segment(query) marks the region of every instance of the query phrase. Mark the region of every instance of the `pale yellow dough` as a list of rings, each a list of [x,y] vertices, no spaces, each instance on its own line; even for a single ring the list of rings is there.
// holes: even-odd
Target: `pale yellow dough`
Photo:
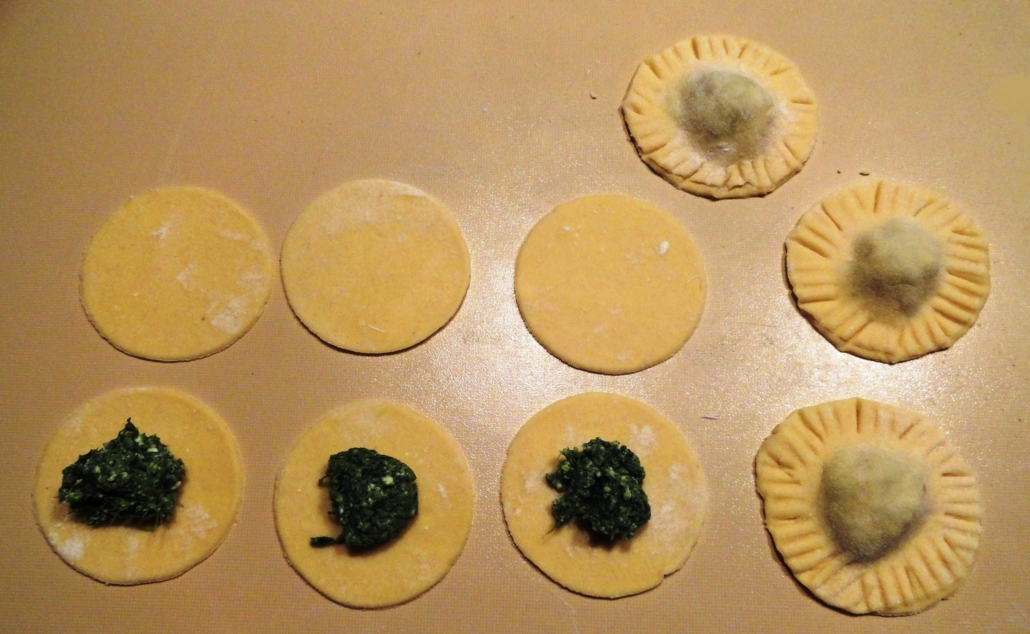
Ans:
[[[623,116],[642,159],[661,176],[683,191],[716,199],[767,195],[800,171],[812,151],[817,131],[816,99],[793,62],[766,46],[738,36],[692,36],[644,60],[636,71],[622,105]],[[717,124],[700,135],[699,124],[704,122]],[[719,101],[698,102],[703,94]],[[713,79],[737,78],[737,81],[707,81]],[[736,144],[734,137],[745,140]]]
[[[557,206],[531,230],[519,252],[515,269],[515,290],[518,307],[529,330],[547,350],[566,363],[584,370],[608,374],[633,373],[664,361],[680,350],[700,322],[706,296],[706,278],[701,256],[686,228],[669,214],[648,203],[621,195],[586,196]]]
[[[259,318],[269,298],[274,272],[269,241],[261,227],[251,215],[222,194],[194,187],[169,187],[134,198],[114,213],[94,236],[86,252],[81,275],[81,300],[87,315],[100,334],[117,348],[134,356],[163,361],[193,360],[223,350],[244,335]]]
[[[292,309],[303,324],[325,342],[343,349],[363,353],[388,353],[411,347],[441,329],[459,309],[470,281],[470,256],[459,227],[443,205],[420,190],[405,184],[380,179],[350,182],[320,197],[297,218],[283,245],[281,260],[283,283]]]
[[[879,181],[841,189],[809,209],[786,239],[786,271],[800,310],[810,315],[816,328],[840,350],[870,359],[893,364],[952,346],[974,324],[990,290],[988,242],[976,223],[938,194],[918,188]],[[876,288],[877,275],[882,281],[881,288]]]
[[[113,391],[88,402],[62,424],[48,444],[39,463],[34,490],[34,508],[39,527],[55,552],[70,566],[84,574],[107,584],[130,585],[160,581],[179,576],[212,554],[231,531],[242,497],[244,478],[238,448],[229,427],[219,415],[203,403],[182,392],[165,388],[137,388]],[[155,435],[185,464],[186,476],[172,520],[152,531],[125,526],[91,527],[69,515],[68,505],[57,500],[63,469],[91,450],[115,438],[130,417],[142,434]]]
[[[825,603],[852,613],[907,614],[923,611],[954,592],[972,569],[981,534],[981,510],[978,486],[970,467],[945,439],[944,434],[920,415],[864,399],[850,399],[799,409],[778,425],[764,442],[756,458],[757,489],[764,499],[765,522],[778,550],[798,581]],[[886,507],[896,519],[905,519],[916,509],[918,518],[905,533],[886,521],[882,525],[884,543],[891,546],[883,555],[859,541],[857,554],[837,544],[820,499],[824,468],[831,456],[837,455],[835,470],[840,463],[855,462],[853,452],[882,454],[902,468],[892,477],[893,467],[855,476],[855,483],[869,477],[869,487],[885,489],[893,499],[879,500],[875,506]],[[868,541],[870,527],[856,517],[851,534]],[[913,486],[925,486],[921,501],[912,501]],[[874,558],[864,557],[862,551],[877,553]],[[907,463],[916,464],[916,471],[903,466]]]
[[[696,544],[707,510],[707,486],[695,454],[681,431],[657,411],[634,399],[607,393],[584,393],[556,402],[533,416],[519,431],[509,447],[501,478],[501,502],[509,533],[519,550],[548,577],[572,591],[591,596],[614,598],[640,593],[655,587],[684,564]],[[642,486],[649,499],[653,517],[629,540],[619,541],[613,546],[592,543],[590,534],[570,523],[556,530],[550,506],[559,495],[545,482],[545,475],[556,470],[562,448],[579,447],[596,436],[607,441],[618,441],[636,453],[646,473]]]
[[[442,426],[404,405],[383,401],[358,401],[325,415],[304,432],[290,451],[276,481],[274,502],[276,527],[283,550],[291,566],[318,591],[335,602],[358,608],[379,608],[403,603],[427,591],[444,577],[460,556],[471,527],[474,507],[474,490],[471,472],[461,448]],[[325,474],[330,455],[355,447],[364,447],[395,458],[407,464],[415,473],[418,490],[418,515],[401,536],[369,552],[350,553],[344,545],[321,548],[310,547],[311,537],[339,534],[341,527],[328,515],[331,507],[327,488],[317,483]]]

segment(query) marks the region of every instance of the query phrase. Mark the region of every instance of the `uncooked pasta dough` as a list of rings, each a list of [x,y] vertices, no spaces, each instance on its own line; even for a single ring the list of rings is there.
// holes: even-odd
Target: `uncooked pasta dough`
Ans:
[[[33,502],[39,527],[55,552],[73,568],[106,584],[128,585],[160,581],[179,576],[212,554],[232,529],[241,500],[244,478],[237,445],[226,422],[205,404],[182,392],[165,388],[139,388],[114,391],[88,402],[60,426],[45,449],[37,471]],[[151,530],[122,525],[91,527],[69,515],[68,504],[57,501],[64,468],[116,436],[130,418],[143,434],[156,435],[185,466],[186,476],[172,520]]]
[[[990,290],[988,243],[979,227],[941,195],[921,189],[884,182],[874,182],[846,188],[824,199],[804,214],[787,238],[787,274],[800,309],[810,315],[817,329],[841,350],[870,359],[894,364],[952,346],[974,324]]]
[[[623,116],[642,159],[664,178],[684,191],[713,198],[736,198],[768,194],[801,170],[812,150],[817,130],[816,101],[794,63],[766,46],[744,38],[725,36],[696,36],[669,47],[643,61],[635,73],[622,106]]]
[[[671,358],[684,344],[700,322],[706,296],[706,278],[701,256],[686,228],[667,213],[646,202],[620,195],[585,196],[558,206],[532,229],[518,253],[515,271],[515,291],[519,309],[531,333],[551,353],[572,366],[599,373],[621,374],[639,371]]]
[[[547,576],[572,591],[591,596],[617,598],[650,590],[683,566],[696,544],[706,514],[707,490],[702,470],[689,443],[679,429],[657,411],[634,399],[607,393],[584,393],[558,401],[536,414],[519,430],[509,447],[501,478],[501,503],[509,532],[518,549]],[[642,485],[652,509],[651,519],[631,539],[609,544],[599,543],[573,522],[556,529],[550,506],[559,495],[545,482],[545,475],[556,470],[562,448],[577,447],[594,438],[622,443],[637,455],[646,473]]]
[[[757,488],[764,500],[766,524],[778,550],[798,581],[825,603],[853,613],[908,614],[925,610],[955,591],[972,568],[980,540],[982,515],[976,478],[963,458],[949,445],[942,432],[919,415],[861,398],[806,407],[793,413],[770,434],[756,457]]]
[[[181,361],[199,358],[223,350],[244,335],[258,319],[268,301],[274,273],[268,237],[253,217],[231,200],[218,193],[194,187],[168,187],[134,198],[114,213],[94,236],[85,254],[81,278],[81,299],[87,315],[100,334],[117,348],[131,355],[162,361]]]
[[[281,266],[284,286],[291,306],[302,323],[325,342],[342,349],[364,353],[386,353],[404,349],[423,341],[444,326],[457,312],[468,288],[470,276],[470,255],[458,226],[445,206],[420,190],[405,184],[381,180],[367,180],[348,183],[320,197],[297,218],[283,245]]]
[[[359,401],[325,415],[304,432],[290,451],[276,481],[274,507],[278,536],[289,563],[309,584],[331,600],[353,607],[374,608],[400,604],[425,592],[444,577],[460,556],[471,526],[475,493],[471,473],[462,449],[442,426],[404,405],[383,401]],[[400,460],[414,471],[418,490],[418,514],[404,532],[386,544],[367,551],[352,552],[342,545],[317,548],[310,546],[311,537],[339,534],[340,527],[329,514],[331,506],[327,488],[318,483],[325,474],[330,455],[360,446]]]

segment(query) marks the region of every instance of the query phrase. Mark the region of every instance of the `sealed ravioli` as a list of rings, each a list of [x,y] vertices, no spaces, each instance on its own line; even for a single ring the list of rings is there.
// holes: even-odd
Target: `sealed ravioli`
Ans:
[[[274,502],[276,526],[282,548],[291,566],[314,588],[333,601],[353,607],[374,608],[396,605],[419,596],[441,580],[459,558],[469,533],[473,514],[474,491],[471,473],[462,449],[442,426],[404,405],[383,401],[358,401],[327,414],[305,431],[290,451],[276,479]],[[344,523],[341,533],[340,512],[331,497],[331,481],[336,471],[329,458],[341,453],[360,454],[395,465],[383,474],[383,484],[398,485],[398,474],[409,474],[404,485],[417,485],[417,504],[405,496],[398,496],[393,508],[417,509],[417,513],[398,520],[396,511],[389,517],[364,515],[366,523],[381,527],[371,531]],[[361,513],[357,504],[340,505]]]
[[[623,116],[642,159],[668,181],[687,192],[718,199],[766,195],[800,171],[812,151],[817,130],[816,101],[794,63],[766,46],[744,38],[728,36],[696,36],[669,47],[643,61],[635,73],[622,106]]]
[[[704,476],[694,452],[679,429],[658,412],[636,400],[614,394],[584,393],[556,402],[533,416],[519,431],[509,447],[501,478],[501,502],[509,533],[522,554],[551,579],[572,591],[591,596],[614,598],[645,592],[661,583],[663,579],[681,568],[694,548],[706,514],[707,492]],[[589,448],[596,437],[608,445],[627,448],[636,456],[643,474],[642,485],[651,514],[645,523],[634,522],[622,536],[616,522],[609,534],[620,538],[614,541],[591,529],[583,516],[558,526],[553,506],[559,497],[554,476],[568,460],[562,450]],[[605,532],[604,526],[589,520],[595,527]],[[627,488],[626,496],[638,497]]]
[[[37,470],[34,504],[38,525],[55,552],[74,569],[107,584],[128,585],[160,581],[179,576],[212,554],[231,530],[242,498],[243,472],[236,443],[225,421],[207,406],[182,392],[164,388],[137,388],[110,392],[85,404],[57,430],[45,450]],[[64,503],[58,499],[63,488],[74,490],[65,474],[89,452],[101,450],[124,430],[130,418],[133,426],[138,427],[140,444],[147,436],[159,438],[161,443],[151,443],[147,450],[156,454],[163,444],[184,470],[170,519],[158,521],[149,514],[118,518],[82,504],[76,513],[72,513],[81,494]],[[128,500],[111,494],[110,507]],[[124,477],[120,471],[110,473],[108,478]]]
[[[296,219],[284,242],[281,258],[282,279],[291,308],[303,324],[325,342],[346,350],[372,354],[394,352],[420,343],[445,325],[455,315],[463,300],[470,281],[470,255],[459,227],[447,209],[432,197],[410,185],[384,180],[365,180],[348,183],[320,197]]]
[[[793,413],[770,434],[756,456],[756,487],[764,500],[765,522],[778,550],[796,578],[820,600],[848,612],[899,615],[922,611],[955,592],[973,566],[981,534],[981,505],[976,479],[969,467],[936,427],[919,415],[861,398],[806,407]]]
[[[221,194],[196,187],[167,187],[136,197],[114,213],[93,237],[83,260],[81,279],[81,302],[96,330],[116,348],[134,356],[161,361],[184,361],[206,356],[228,347],[246,333],[259,318],[269,298],[274,272],[269,241],[259,223],[245,210]]]
[[[817,329],[839,349],[869,359],[891,363],[912,359],[953,345],[974,324],[990,290],[988,243],[980,228],[942,196],[920,189],[882,181],[847,188],[830,196],[805,213],[788,236],[786,244],[787,275],[800,309],[810,315]]]
[[[666,212],[646,202],[622,195],[596,195],[582,197],[557,206],[533,227],[519,251],[515,269],[515,293],[521,315],[531,333],[550,352],[568,364],[589,371],[610,374],[623,374],[639,371],[664,361],[680,350],[699,324],[708,290],[702,257],[687,229]]]

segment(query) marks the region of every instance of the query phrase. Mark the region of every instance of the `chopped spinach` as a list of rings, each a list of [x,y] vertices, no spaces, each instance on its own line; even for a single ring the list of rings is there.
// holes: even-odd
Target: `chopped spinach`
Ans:
[[[314,548],[344,543],[350,549],[366,549],[381,545],[400,535],[418,513],[418,494],[415,474],[406,464],[395,458],[380,454],[374,450],[357,447],[330,456],[325,476],[318,481],[320,486],[328,485],[331,504],[330,516],[343,526],[343,532],[337,537],[311,537],[310,543]]]
[[[647,495],[642,488],[645,471],[636,455],[627,447],[616,441],[606,441],[596,438],[584,444],[582,449],[566,448],[561,450],[562,460],[557,470],[545,476],[548,486],[563,494],[552,503],[552,514],[558,528],[574,518],[580,526],[613,541],[632,538],[640,526],[649,521],[651,513]]]
[[[102,448],[89,451],[63,470],[62,483],[58,493],[58,500],[69,504],[70,511],[78,519],[91,526],[125,524],[151,529],[172,518],[185,476],[184,462],[174,456],[156,435],[141,434],[130,419],[115,438],[104,444]]]

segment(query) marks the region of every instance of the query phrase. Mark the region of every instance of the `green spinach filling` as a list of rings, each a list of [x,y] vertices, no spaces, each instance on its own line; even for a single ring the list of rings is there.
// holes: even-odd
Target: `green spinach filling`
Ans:
[[[651,513],[647,495],[642,488],[645,471],[635,453],[617,441],[606,441],[596,438],[584,444],[581,449],[567,448],[561,450],[562,461],[556,471],[545,476],[547,484],[562,495],[552,503],[552,513],[558,528],[575,519],[578,525],[612,541],[632,538],[638,529],[650,519]]]
[[[311,537],[310,544],[314,547],[323,547],[341,543],[352,549],[368,549],[384,544],[402,533],[418,513],[418,494],[415,474],[406,464],[397,459],[366,448],[353,448],[330,456],[326,473],[319,481],[319,486],[328,486],[331,505],[330,516],[344,528],[338,537]]]
[[[130,419],[116,437],[101,447],[82,455],[62,472],[62,483],[58,493],[59,501],[68,503],[73,516],[91,526],[124,524],[151,529],[171,519],[178,501],[185,475],[183,461],[175,457],[157,436],[140,433]]]

